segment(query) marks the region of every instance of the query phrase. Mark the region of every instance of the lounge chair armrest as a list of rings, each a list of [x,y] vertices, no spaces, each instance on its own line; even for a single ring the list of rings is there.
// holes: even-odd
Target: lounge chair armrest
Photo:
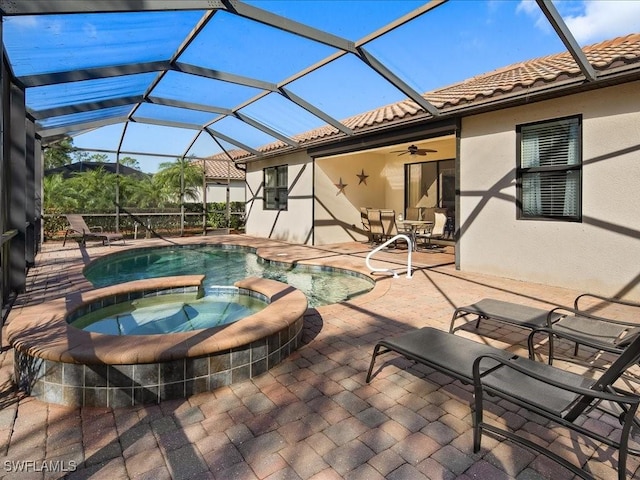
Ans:
[[[631,322],[599,316],[586,311],[568,307],[559,306],[554,308],[548,312],[547,319],[547,325],[550,326],[561,319],[560,317],[554,320],[554,316],[561,315],[563,316],[569,314],[581,317],[584,317],[609,323],[633,327],[639,327],[640,323],[636,322]]]
[[[96,226],[94,227],[90,227],[90,231],[98,230],[98,231],[102,233],[103,231],[103,227],[101,226]]]
[[[640,405],[640,396],[629,392],[625,392],[621,390],[611,391],[600,391],[568,384],[543,376],[521,364],[494,354],[481,355],[475,359],[473,367],[474,384],[475,388],[482,388],[482,378],[492,372],[493,368],[481,373],[480,366],[484,359],[490,359],[501,364],[506,367],[517,371],[524,375],[549,385],[578,394],[602,400],[628,405]],[[557,367],[548,366],[549,370]]]
[[[584,298],[593,298],[604,302],[640,308],[640,303],[628,300],[620,299],[619,298],[607,297],[595,294],[585,293],[578,296],[574,301],[574,309],[580,311],[579,305],[579,301]]]

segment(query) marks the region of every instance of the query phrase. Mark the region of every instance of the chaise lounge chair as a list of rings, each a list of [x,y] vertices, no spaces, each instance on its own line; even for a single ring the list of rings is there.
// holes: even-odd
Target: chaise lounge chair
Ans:
[[[626,462],[628,453],[640,456],[640,451],[628,445],[629,437],[640,399],[638,395],[618,389],[613,385],[629,367],[640,361],[640,336],[636,337],[597,380],[573,373],[484,344],[430,327],[425,327],[396,337],[378,342],[375,347],[366,379],[368,384],[371,380],[373,368],[378,355],[393,351],[466,383],[473,384],[475,396],[474,423],[474,452],[479,452],[483,429],[508,438],[551,458],[582,478],[594,478],[579,467],[539,445],[514,433],[484,422],[483,417],[485,392],[504,399],[586,436],[619,450],[618,466],[619,480],[626,477]],[[575,421],[582,415],[595,408],[601,409],[603,402],[616,407],[616,412],[606,411],[602,412],[617,417],[622,425],[620,439],[616,440],[589,428],[589,422]]]
[[[600,306],[615,305],[620,305],[637,308],[640,314],[640,303],[586,293],[577,297],[574,302],[574,308],[562,307],[556,307],[548,312],[547,324],[534,329],[534,334],[539,333],[549,335],[549,364],[552,364],[555,356],[554,347],[554,337],[560,334],[566,339],[575,343],[574,356],[578,355],[579,346],[584,345],[598,350],[615,354],[620,354],[628,344],[640,335],[640,323],[624,321],[606,318],[591,313],[585,308],[580,308],[580,301],[589,298],[595,299],[600,302]],[[533,353],[533,345],[534,335],[529,337],[529,351]]]
[[[76,214],[68,214],[66,216],[69,226],[65,231],[63,246],[66,244],[66,239],[69,234],[77,234],[81,235],[80,243],[85,246],[87,238],[94,238],[102,240],[103,246],[105,243],[110,246],[111,240],[121,240],[125,243],[123,234],[115,232],[104,232],[102,227],[94,227],[93,232],[87,225],[82,215]],[[99,229],[99,231],[95,231],[95,229]]]

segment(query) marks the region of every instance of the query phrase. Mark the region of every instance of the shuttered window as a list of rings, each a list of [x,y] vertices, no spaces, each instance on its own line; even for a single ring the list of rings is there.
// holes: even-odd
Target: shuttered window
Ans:
[[[288,204],[288,168],[286,164],[280,166],[264,168],[264,210],[287,210]]]
[[[581,221],[581,177],[582,169],[581,146],[581,117],[571,117],[545,122],[518,126],[518,162],[517,169],[518,203],[518,219],[551,219],[573,221]]]

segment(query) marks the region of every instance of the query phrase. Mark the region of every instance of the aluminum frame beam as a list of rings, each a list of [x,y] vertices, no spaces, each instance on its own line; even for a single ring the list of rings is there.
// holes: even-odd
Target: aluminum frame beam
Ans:
[[[223,115],[232,115],[233,111],[227,108],[212,106],[170,99],[150,95],[140,103],[147,103],[186,109],[206,112]]]
[[[17,77],[17,81],[25,88],[34,87],[38,87],[57,84],[91,80],[137,74],[155,72],[159,72],[171,69],[171,63],[167,60],[161,61],[137,63],[114,66],[57,72],[24,76]]]
[[[358,47],[358,57],[380,75],[388,81],[415,102],[423,109],[435,117],[439,116],[440,114],[439,110],[424,98],[415,90],[386,67],[369,52],[363,47]]]
[[[162,120],[146,117],[136,117],[135,115],[128,120],[133,123],[148,124],[160,126],[164,126],[184,129],[193,130],[201,130],[203,126],[196,124],[192,124],[184,122],[170,121],[166,120]]]
[[[318,29],[303,24],[295,21],[252,6],[236,0],[222,0],[227,11],[242,17],[309,39],[343,51],[355,53],[355,43],[345,39]]]
[[[576,62],[582,72],[589,81],[593,81],[598,78],[598,74],[589,61],[559,13],[553,4],[551,0],[536,0],[536,2],[545,16],[549,21],[557,34]]]
[[[24,76],[17,79],[17,83],[25,88],[151,72],[158,72],[157,78],[151,82],[143,95],[117,98],[28,112],[36,120],[135,103],[125,122],[130,121],[205,131],[254,154],[260,154],[256,150],[210,129],[210,125],[225,117],[233,117],[278,139],[295,148],[300,147],[298,142],[243,114],[240,110],[271,93],[277,93],[348,136],[355,134],[352,130],[320,109],[315,107],[286,88],[288,84],[349,53],[354,54],[378,75],[397,88],[432,116],[439,116],[439,110],[367,50],[366,44],[447,2],[447,0],[433,0],[355,42],[266,11],[238,0],[141,0],[134,2],[129,0],[0,0],[0,13],[4,15],[36,15],[81,13],[103,13],[184,10],[202,10],[204,15],[168,60]],[[219,10],[316,42],[335,48],[336,52],[278,84],[177,61],[181,55]],[[153,90],[169,70],[236,84],[260,90],[259,94],[232,109],[162,98],[153,95]],[[596,81],[598,74],[588,60],[556,9],[551,0],[536,0],[537,4],[573,57],[588,81]],[[203,126],[199,125],[146,118],[135,118],[135,114],[142,103],[148,103],[213,113],[223,116]],[[45,137],[122,122],[119,117],[41,129],[36,133]]]
[[[126,122],[129,118],[121,116],[88,122],[82,122],[61,126],[45,128],[43,127],[38,128],[36,133],[43,139],[50,137],[67,134],[71,132],[83,132],[89,130],[119,123]]]
[[[211,79],[223,81],[263,90],[275,91],[277,88],[276,84],[260,80],[233,74],[216,70],[180,62],[176,62],[170,69],[176,71],[203,77]]]
[[[140,11],[187,10],[225,9],[224,4],[219,0],[137,0],[133,2],[129,0],[65,0],[61,1],[51,0],[0,0],[0,12],[4,15],[28,15],[51,14],[92,13],[110,13]]]
[[[269,135],[282,141],[294,147],[298,147],[299,143],[289,137],[284,135],[269,127],[251,118],[246,115],[239,112],[234,112],[234,116],[245,123],[268,134]]]
[[[99,110],[109,108],[130,105],[142,101],[142,95],[137,95],[133,96],[121,97],[94,102],[90,102],[63,106],[40,110],[29,110],[29,114],[36,120],[42,120],[54,117]]]
[[[216,137],[234,145],[258,157],[262,157],[263,155],[262,153],[240,142],[209,127],[205,127],[204,130],[208,132],[212,137]]]

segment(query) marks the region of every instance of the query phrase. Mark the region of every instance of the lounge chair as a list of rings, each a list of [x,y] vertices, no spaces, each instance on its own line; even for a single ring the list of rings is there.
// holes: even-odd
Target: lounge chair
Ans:
[[[549,311],[546,325],[535,328],[534,334],[541,333],[549,336],[549,364],[552,364],[555,356],[554,347],[554,337],[561,333],[564,338],[569,340],[575,344],[574,356],[578,355],[579,346],[584,345],[598,350],[615,354],[620,354],[629,343],[640,334],[640,323],[624,321],[607,318],[590,313],[588,309],[580,307],[580,301],[589,298],[598,300],[602,306],[613,305],[620,305],[637,308],[640,314],[640,303],[586,293],[577,297],[574,302],[574,308],[562,307],[557,307]],[[529,349],[533,352],[533,336],[530,336]]]
[[[474,423],[474,452],[478,452],[481,446],[482,431],[486,430],[506,437],[549,457],[583,478],[593,478],[579,467],[542,447],[514,433],[484,422],[483,417],[485,392],[502,398],[575,431],[619,450],[618,470],[620,479],[625,478],[627,454],[640,455],[640,451],[628,446],[630,432],[640,400],[640,396],[618,389],[612,385],[630,367],[640,361],[640,336],[636,337],[613,363],[597,380],[563,370],[541,362],[537,362],[500,349],[430,327],[424,327],[396,337],[380,341],[375,346],[366,379],[367,383],[371,381],[374,364],[378,355],[393,351],[466,383],[473,383],[475,396]],[[619,419],[623,427],[618,441],[589,428],[589,422],[575,421],[582,415],[595,408],[601,409],[602,402],[617,406],[616,412],[602,411]]]
[[[66,244],[66,239],[69,234],[77,234],[81,235],[80,243],[85,246],[87,238],[94,238],[102,240],[102,243],[110,246],[110,242],[113,240],[122,240],[125,244],[124,237],[121,233],[113,232],[107,232],[103,231],[102,227],[94,227],[94,230],[90,229],[87,225],[82,215],[76,214],[68,214],[66,216],[69,226],[65,231],[63,246]]]

